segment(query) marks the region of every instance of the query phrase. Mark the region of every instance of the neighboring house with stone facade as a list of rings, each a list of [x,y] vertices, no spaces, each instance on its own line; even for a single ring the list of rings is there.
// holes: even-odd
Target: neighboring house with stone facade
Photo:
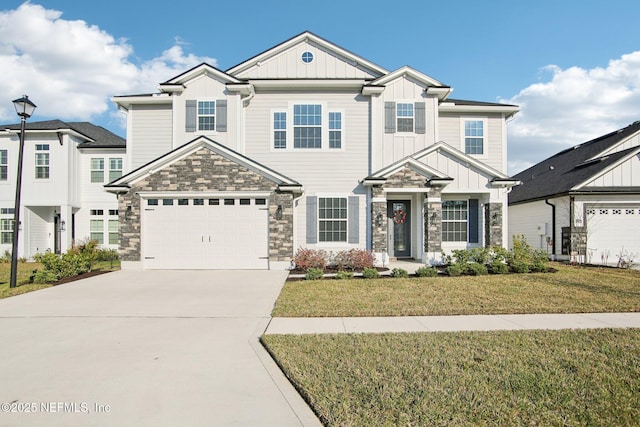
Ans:
[[[115,196],[104,191],[104,184],[121,177],[126,166],[125,155],[126,147],[124,139],[101,127],[87,122],[65,122],[57,120],[26,123],[21,192],[20,225],[18,248],[18,257],[32,258],[37,253],[53,252],[58,253],[64,252],[76,242],[95,238],[102,247],[118,249],[118,202]],[[14,211],[20,132],[21,124],[0,125],[0,252],[11,251],[12,247]]]
[[[381,263],[392,257],[438,262],[442,251],[492,245],[507,246],[507,192],[517,182],[506,175],[506,120],[519,111],[517,106],[451,99],[452,88],[410,67],[388,70],[307,31],[224,71],[203,63],[161,84],[159,93],[114,97],[114,101],[127,116],[127,163],[133,170],[105,188],[119,196],[120,248],[124,268],[288,268],[297,248],[312,248],[335,252],[353,248],[373,250]]]

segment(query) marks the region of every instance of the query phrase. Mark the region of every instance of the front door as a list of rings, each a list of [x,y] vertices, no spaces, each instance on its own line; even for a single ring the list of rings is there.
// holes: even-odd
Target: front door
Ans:
[[[390,239],[393,246],[393,257],[411,257],[411,223],[410,219],[411,203],[409,200],[394,200],[388,202],[388,213],[392,227],[390,227]]]

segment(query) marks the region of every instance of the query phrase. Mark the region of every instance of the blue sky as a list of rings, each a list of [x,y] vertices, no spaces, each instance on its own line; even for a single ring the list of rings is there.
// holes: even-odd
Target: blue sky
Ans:
[[[486,1],[413,1],[399,2],[326,0],[322,2],[281,1],[207,2],[189,0],[173,3],[113,0],[102,2],[65,0],[3,1],[0,5],[0,67],[4,75],[0,87],[0,123],[17,122],[10,101],[26,92],[39,107],[33,119],[89,120],[124,136],[123,119],[109,101],[109,96],[154,91],[157,84],[205,60],[224,70],[306,30],[391,70],[407,64],[453,87],[453,98],[518,103],[523,109],[509,125],[509,173],[514,173],[560,150],[640,120],[640,17],[640,1],[549,1],[523,2],[498,0]]]

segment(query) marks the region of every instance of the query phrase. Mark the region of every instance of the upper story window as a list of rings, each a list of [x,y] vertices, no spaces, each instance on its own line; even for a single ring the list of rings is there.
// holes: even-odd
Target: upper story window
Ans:
[[[49,166],[50,168],[50,161],[49,144],[36,144],[35,149],[36,150],[35,157],[35,175],[36,179],[48,179],[50,175]]]
[[[215,101],[198,101],[198,130],[202,131],[206,131],[215,130]]]
[[[103,183],[104,179],[104,158],[91,158],[91,183]]]
[[[291,103],[287,111],[272,111],[272,146],[273,150],[296,149],[312,149],[316,150],[331,149],[342,149],[344,145],[344,111],[329,110],[324,104],[315,103],[299,104]],[[293,120],[288,119],[293,116]]]
[[[477,155],[484,155],[484,141],[485,139],[484,120],[464,120],[464,148],[466,154]]]
[[[397,132],[414,132],[414,103],[397,103]]]
[[[296,104],[294,107],[294,121],[293,125],[294,137],[294,148],[321,148],[322,144],[322,106],[318,104]]]
[[[312,62],[314,58],[313,53],[308,51],[305,51],[301,56],[302,61],[306,64]]]
[[[123,158],[109,158],[109,183],[121,177],[123,170]]]
[[[8,178],[8,161],[7,150],[0,150],[0,181],[6,181]]]

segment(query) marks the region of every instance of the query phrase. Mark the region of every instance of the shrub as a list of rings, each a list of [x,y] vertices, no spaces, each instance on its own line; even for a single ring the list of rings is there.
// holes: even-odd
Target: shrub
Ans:
[[[485,247],[480,247],[471,249],[470,254],[470,258],[475,262],[484,265],[488,264],[490,262],[492,255],[492,249]]]
[[[492,273],[493,274],[506,274],[510,271],[509,270],[508,266],[503,262],[499,260],[495,259],[489,263],[488,266],[488,271]]]
[[[529,270],[529,266],[530,265],[525,262],[519,261],[514,261],[509,264],[509,269],[515,273],[527,273],[531,270]]]
[[[323,278],[323,270],[318,268],[314,268],[312,267],[307,270],[305,277],[306,280],[319,280]]]
[[[458,276],[460,276],[464,271],[464,267],[458,264],[453,264],[448,266],[445,270],[446,274],[453,277]]]
[[[327,255],[326,251],[322,250],[313,249],[299,248],[294,256],[293,260],[296,267],[304,271],[307,271],[312,268],[323,270],[326,266],[327,260]]]
[[[495,262],[506,263],[510,257],[509,252],[507,249],[500,246],[492,246],[490,250],[490,259],[489,263]]]
[[[353,279],[354,275],[353,276],[353,272],[344,271],[340,271],[336,274],[335,278],[339,280],[346,280]]]
[[[403,269],[399,268],[394,268],[391,273],[391,276],[397,278],[407,278],[409,275],[407,271]]]
[[[51,252],[42,255],[40,263],[41,262],[45,271],[54,275],[59,279],[74,276],[90,271],[93,260],[85,254],[75,253],[75,251],[70,251],[61,256]]]
[[[119,254],[117,250],[115,249],[103,248],[101,248],[97,250],[97,256],[96,260],[99,261],[114,261],[119,259]]]
[[[380,275],[377,269],[373,268],[364,268],[362,273],[364,278],[369,279],[377,278]]]
[[[477,262],[474,262],[467,265],[467,271],[472,275],[484,275],[488,274],[488,271],[486,266]]]
[[[429,267],[423,266],[425,267],[421,267],[416,270],[416,276],[421,277],[435,277],[439,274],[437,268],[433,267]]]
[[[455,261],[455,264],[458,264],[464,267],[468,263],[469,263],[471,259],[471,255],[470,251],[466,250],[453,250],[452,252],[452,256]]]
[[[30,282],[37,284],[43,284],[48,283],[55,282],[60,279],[52,272],[45,270],[40,270],[38,269],[33,271],[32,275],[30,277]]]
[[[352,271],[357,270],[362,270],[365,268],[369,268],[373,267],[375,258],[373,253],[374,252],[360,249],[353,249],[346,251],[339,251],[334,260],[336,268],[340,270],[348,270]]]
[[[0,259],[0,263],[10,263],[12,259],[12,255],[10,251],[6,249],[3,255]]]

